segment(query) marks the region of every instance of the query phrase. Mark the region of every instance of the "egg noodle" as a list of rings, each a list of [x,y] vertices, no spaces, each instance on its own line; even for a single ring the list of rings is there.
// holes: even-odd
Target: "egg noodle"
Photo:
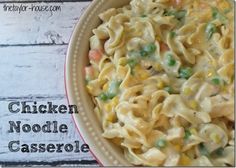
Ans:
[[[86,86],[95,104],[94,110],[100,121],[103,129],[103,137],[112,141],[123,149],[125,158],[134,165],[155,166],[234,166],[234,41],[233,37],[234,31],[234,14],[233,1],[229,0],[132,0],[128,5],[118,9],[112,8],[99,15],[103,23],[93,30],[93,35],[90,39],[90,49],[89,53],[90,65],[85,68],[86,76]]]

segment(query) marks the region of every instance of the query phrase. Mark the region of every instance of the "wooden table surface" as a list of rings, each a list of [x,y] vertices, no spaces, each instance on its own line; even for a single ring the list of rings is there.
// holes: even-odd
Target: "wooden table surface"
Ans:
[[[78,21],[81,14],[86,8],[90,2],[76,0],[64,1],[42,1],[44,2],[30,0],[16,1],[2,0],[0,3],[0,161],[2,165],[34,164],[55,165],[75,164],[80,165],[97,165],[97,163],[90,153],[83,154],[73,153],[40,153],[26,154],[19,152],[15,153],[9,152],[8,145],[9,141],[15,140],[19,140],[23,143],[71,143],[76,140],[83,142],[77,131],[70,115],[58,114],[14,114],[9,112],[8,107],[9,102],[14,101],[36,101],[40,104],[46,104],[49,100],[55,104],[67,104],[64,87],[64,65],[66,52],[69,40],[75,25]],[[61,124],[67,124],[69,131],[67,134],[60,133],[56,134],[34,133],[16,133],[12,134],[8,133],[9,127],[9,121],[16,121],[19,120],[26,123],[34,124],[38,124],[56,120]],[[60,6],[60,11],[50,12],[27,11],[23,12],[4,11],[4,5],[43,5]]]

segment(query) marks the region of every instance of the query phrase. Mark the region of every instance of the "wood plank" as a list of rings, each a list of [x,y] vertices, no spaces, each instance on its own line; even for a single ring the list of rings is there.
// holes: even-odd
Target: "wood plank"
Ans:
[[[58,6],[61,10],[54,12],[39,12],[28,10],[20,13],[16,12],[4,11],[4,5],[21,5],[20,3],[0,3],[0,35],[1,39],[0,42],[0,46],[4,45],[29,44],[66,44],[68,43],[74,27],[82,13],[86,9],[90,2],[74,2],[58,3],[55,2],[51,3],[27,3],[21,4],[27,6],[27,9],[33,5],[37,5],[42,6],[42,5],[53,6]]]
[[[79,167],[78,166],[82,167],[81,166],[85,167],[86,166],[99,166],[96,160],[81,160],[69,161],[64,160],[60,161],[56,161],[50,162],[44,161],[46,162],[41,161],[41,162],[36,161],[30,162],[24,162],[18,161],[20,162],[0,162],[0,165],[3,167],[16,167],[37,166],[51,166],[56,167],[54,166],[60,167],[65,166],[63,167],[67,166],[68,167],[75,166]]]
[[[39,3],[43,2],[47,3],[58,2],[90,2],[93,0],[0,0],[0,3]]]
[[[7,99],[7,98],[11,99],[11,97],[30,97],[34,95],[41,97],[53,95],[63,96],[65,95],[64,86],[64,64],[67,47],[65,44],[61,46],[52,46],[16,47],[12,47],[0,48],[0,84],[0,100],[4,98]]]

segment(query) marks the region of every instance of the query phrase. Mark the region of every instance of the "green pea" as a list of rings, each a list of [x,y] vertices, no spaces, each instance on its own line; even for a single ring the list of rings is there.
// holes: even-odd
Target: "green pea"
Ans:
[[[213,7],[212,10],[212,18],[214,19],[218,19],[224,24],[228,23],[227,22],[227,17],[218,10],[217,8]],[[227,9],[226,11],[225,15],[227,13]]]
[[[221,80],[218,78],[216,77],[211,80],[214,85],[220,85],[221,84]]]
[[[138,64],[138,60],[136,59],[134,59],[130,58],[132,59],[128,59],[127,63],[131,69],[131,74],[134,75],[134,69],[137,64]]]
[[[175,13],[175,17],[179,20],[183,19],[185,16],[187,12],[186,10],[179,10],[181,11],[178,11]]]
[[[217,18],[219,12],[217,8],[213,7],[212,10],[212,18],[215,19]]]
[[[140,53],[141,57],[147,57],[148,56],[148,52],[144,50],[141,50]]]
[[[176,32],[172,31],[170,33],[170,37],[171,39],[175,37],[176,36]]]
[[[139,62],[135,59],[128,59],[127,64],[132,68],[134,68],[138,63]]]
[[[224,152],[224,148],[221,147],[216,150],[213,152],[218,156],[223,156]]]
[[[106,93],[102,93],[99,95],[99,99],[103,101],[107,101],[109,98],[107,94]]]
[[[119,91],[119,87],[121,83],[120,81],[115,81],[117,80],[113,81],[109,84],[109,86],[107,94],[108,98],[111,99],[115,97],[118,93]]]
[[[169,59],[168,62],[169,67],[170,66],[174,66],[176,64],[176,60],[172,59]]]
[[[172,16],[173,15],[176,19],[180,20],[184,19],[185,16],[187,12],[186,10],[180,10],[178,11],[174,10],[170,10],[168,11],[164,11],[164,16]]]
[[[184,138],[185,140],[190,139],[188,138],[192,135],[190,131],[189,130],[185,130],[185,134]]]
[[[108,99],[113,99],[116,95],[117,94],[113,93],[108,92],[107,95]]]
[[[212,23],[209,23],[206,27],[206,33],[208,41],[210,38],[211,40],[212,35],[217,31],[216,25]]]
[[[214,78],[213,80],[212,78],[212,83],[216,85],[219,85],[220,84],[220,80],[218,78]]]
[[[172,54],[171,53],[167,53],[165,57],[166,57],[167,65],[170,66],[175,66],[176,64],[176,60],[174,59]]]
[[[165,8],[163,15],[165,16],[169,16],[174,15],[176,11],[174,10],[166,10]]]
[[[158,148],[163,148],[167,146],[167,143],[165,139],[159,139],[158,141],[157,139],[156,146]]]
[[[180,78],[188,79],[189,78],[192,76],[193,72],[192,68],[188,67],[184,68],[180,68],[179,74]]]
[[[119,87],[121,83],[121,81],[115,81],[117,80],[113,81],[109,84],[109,86],[108,91],[106,93],[104,92],[99,95],[99,99],[103,101],[108,101],[106,100],[112,99],[117,95],[119,91]]]
[[[163,89],[166,91],[170,94],[172,94],[174,92],[172,87],[168,86]]]
[[[140,57],[140,52],[133,50],[131,51],[129,51],[128,54],[130,57],[135,58]]]
[[[144,46],[143,50],[147,52],[149,54],[151,54],[155,52],[157,47],[156,46],[154,43],[151,43],[149,44],[145,46]]]
[[[200,143],[198,146],[199,151],[202,155],[207,156],[209,156],[209,152],[208,151],[203,143]]]
[[[146,16],[148,15],[145,14],[141,15],[141,17],[148,17]]]

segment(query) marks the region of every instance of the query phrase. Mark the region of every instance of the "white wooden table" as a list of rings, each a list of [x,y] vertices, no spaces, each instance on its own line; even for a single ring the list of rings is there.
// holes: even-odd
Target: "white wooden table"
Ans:
[[[63,2],[59,1],[42,2],[29,0],[17,1],[2,0],[0,3],[0,161],[2,165],[25,165],[29,164],[42,165],[63,165],[67,164],[88,165],[97,165],[97,163],[90,153],[83,154],[73,153],[42,153],[26,154],[19,152],[15,153],[9,152],[8,145],[9,141],[14,140],[19,140],[25,143],[71,143],[76,140],[83,142],[77,131],[70,115],[58,114],[59,115],[51,114],[13,114],[8,111],[8,104],[12,101],[35,101],[44,104],[51,100],[55,104],[67,104],[64,86],[64,64],[66,52],[69,40],[74,27],[84,9],[88,6],[89,2],[77,2],[80,0],[72,0]],[[12,134],[8,133],[9,127],[9,121],[16,121],[18,120],[31,124],[38,123],[38,124],[56,120],[61,124],[67,124],[69,128],[68,134],[58,133],[59,134],[31,133],[16,133]],[[22,12],[4,11],[4,5],[14,5],[43,5],[60,6],[60,11],[52,12],[44,12],[28,11]]]

